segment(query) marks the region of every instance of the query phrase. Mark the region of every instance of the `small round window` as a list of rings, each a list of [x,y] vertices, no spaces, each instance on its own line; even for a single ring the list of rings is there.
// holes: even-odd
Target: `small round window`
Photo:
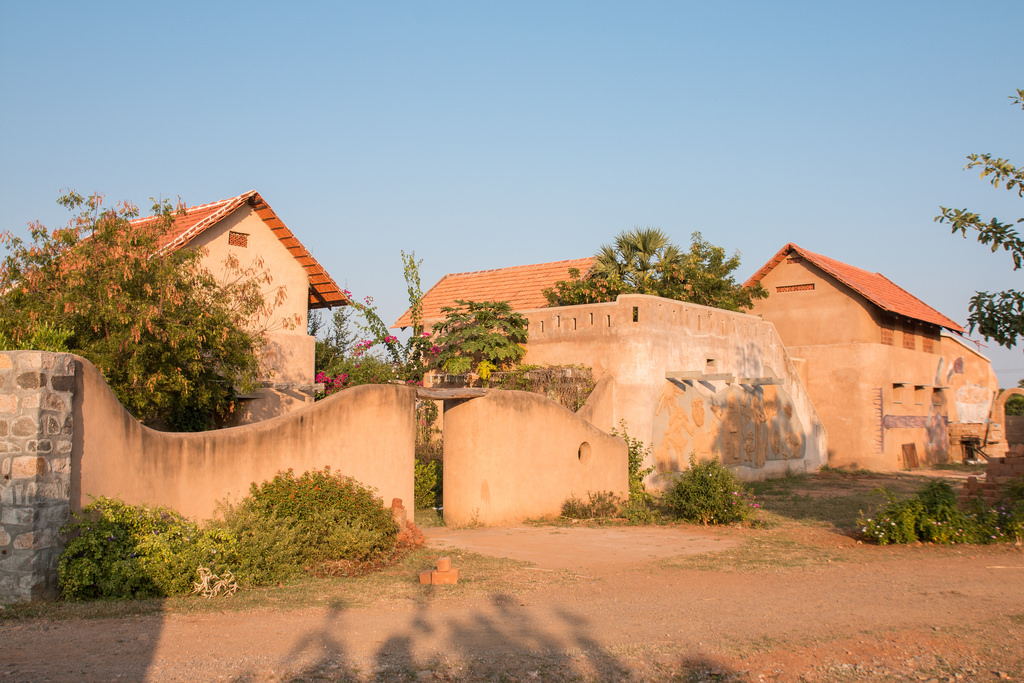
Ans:
[[[587,442],[582,442],[578,449],[578,459],[581,464],[585,466],[589,464],[591,457],[591,445]]]

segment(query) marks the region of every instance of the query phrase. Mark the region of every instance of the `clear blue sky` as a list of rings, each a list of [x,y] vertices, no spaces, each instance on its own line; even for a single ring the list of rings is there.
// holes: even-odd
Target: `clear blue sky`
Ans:
[[[1009,258],[957,237],[933,221],[940,204],[1013,219],[1024,215],[1024,202],[962,170],[967,153],[988,151],[1024,164],[1024,114],[1006,98],[1024,83],[1020,52],[1024,7],[1020,0],[982,2],[450,2],[198,3],[0,2],[0,227],[22,233],[31,219],[56,228],[68,218],[54,201],[64,187],[148,206],[157,195],[200,205],[256,188],[342,286],[374,296],[387,323],[406,307],[399,251],[415,250],[426,289],[444,274],[588,256],[623,228],[659,225],[683,245],[698,229],[711,241],[742,253],[744,279],[788,241],[886,276],[961,323],[972,291],[1018,286]],[[1024,377],[1024,355],[987,348],[1005,387]]]

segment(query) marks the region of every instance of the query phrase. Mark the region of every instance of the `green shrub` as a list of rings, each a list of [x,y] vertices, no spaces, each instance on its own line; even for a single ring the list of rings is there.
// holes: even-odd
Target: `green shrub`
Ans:
[[[643,500],[629,499],[621,506],[620,514],[632,525],[645,525],[652,524],[658,521],[659,516],[654,507],[653,502]]]
[[[416,509],[434,509],[441,499],[441,490],[443,478],[441,461],[435,460],[424,462],[417,460],[415,464],[415,479],[414,483],[415,505]]]
[[[752,516],[754,508],[759,507],[746,486],[735,475],[716,460],[710,460],[698,463],[691,453],[689,469],[680,474],[666,493],[664,500],[666,507],[675,518],[703,524],[727,524],[747,520]]]
[[[59,561],[59,583],[62,596],[70,600],[98,598],[139,598],[189,593],[199,565],[218,572],[235,563],[234,540],[228,531],[215,529],[204,530],[172,510],[156,507],[133,506],[102,496],[91,503],[64,525],[60,533],[71,536]]]
[[[260,485],[252,484],[250,495],[235,505],[222,508],[223,518],[204,529],[170,509],[129,505],[114,499],[100,498],[76,514],[60,531],[71,537],[58,564],[61,593],[67,599],[164,597],[191,592],[199,566],[222,576],[229,570],[241,584],[253,587],[290,579],[325,562],[343,560],[359,563],[376,561],[394,551],[398,528],[393,516],[373,491],[346,477],[333,475],[328,470],[307,472],[297,477],[289,470]]]
[[[981,497],[973,499],[965,512],[958,508],[955,494],[950,485],[941,479],[930,482],[913,496],[902,500],[883,490],[887,500],[872,517],[861,516],[858,520],[862,539],[882,545],[902,543],[927,542],[939,544],[1004,542],[1019,539],[1024,533],[1024,506],[1015,504],[1012,489],[1006,498],[994,507],[987,505]]]
[[[221,511],[222,518],[213,523],[235,538],[235,561],[230,568],[238,582],[245,586],[269,585],[290,580],[302,575],[306,566],[306,554],[303,544],[305,540],[297,524],[285,523],[259,509],[251,498],[246,498],[236,505],[223,507]]]
[[[864,539],[883,545],[901,543],[911,543],[918,540],[917,530],[922,520],[923,512],[923,505],[914,498],[899,500],[887,491],[888,501],[879,511],[876,517],[858,520]]]
[[[296,539],[302,546],[304,561],[312,563],[328,560],[370,560],[394,550],[398,528],[391,512],[374,492],[351,478],[331,473],[330,469],[307,471],[297,478],[290,469],[259,485],[252,484],[249,497],[254,514],[276,520],[279,525],[295,527]],[[234,529],[240,544],[249,537],[242,529]],[[240,545],[239,553],[247,553],[248,548]]]
[[[653,508],[654,504],[652,495],[646,490],[645,477],[654,471],[654,466],[643,467],[644,462],[650,454],[650,447],[639,439],[629,436],[625,421],[620,421],[620,430],[612,429],[612,435],[620,437],[626,441],[628,454],[627,467],[629,494],[626,503],[623,507],[622,513],[631,524],[648,524],[654,521],[657,516]]]
[[[618,517],[622,501],[610,491],[588,492],[588,500],[585,502],[573,495],[562,504],[562,517],[574,519],[593,519]]]
[[[416,409],[417,429],[415,445],[415,453],[416,459],[414,477],[414,505],[416,509],[433,509],[441,503],[443,492],[443,438],[440,430],[436,425],[440,412],[436,402],[431,400],[417,401]]]

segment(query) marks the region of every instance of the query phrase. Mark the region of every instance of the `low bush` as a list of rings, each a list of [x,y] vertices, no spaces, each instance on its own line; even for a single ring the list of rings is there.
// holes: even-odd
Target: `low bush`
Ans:
[[[200,529],[196,524],[170,509],[129,505],[115,499],[99,497],[76,514],[60,531],[70,538],[60,559],[58,569],[61,594],[67,600],[103,598],[133,598],[158,597],[190,592],[197,567],[204,566],[218,573],[236,562],[234,538],[223,529]]]
[[[290,469],[259,485],[252,484],[248,498],[242,501],[243,506],[250,506],[257,516],[274,520],[280,526],[293,528],[303,549],[302,556],[305,562],[313,563],[329,559],[370,560],[394,550],[398,528],[391,512],[374,492],[351,478],[331,473],[329,468],[305,472],[297,478]],[[239,536],[239,553],[246,553],[244,528],[234,527]]]
[[[628,486],[629,490],[628,499],[622,507],[621,513],[631,524],[638,525],[649,524],[657,520],[658,515],[654,509],[654,500],[651,494],[646,490],[645,478],[655,470],[653,466],[643,467],[644,463],[650,454],[650,447],[640,440],[629,435],[626,426],[625,421],[621,421],[618,430],[614,429],[610,432],[626,441],[628,458],[627,463]]]
[[[861,516],[858,520],[861,536],[864,540],[882,545],[921,542],[941,544],[972,543],[992,543],[1018,540],[1024,535],[1024,494],[1017,500],[1013,486],[1008,487],[1006,498],[994,507],[986,505],[981,498],[972,499],[964,511],[958,508],[955,494],[950,484],[943,480],[931,481],[910,498],[898,499],[888,491],[880,491],[888,500],[871,516]]]
[[[268,482],[251,485],[250,494],[236,505],[222,507],[222,518],[203,528],[170,509],[130,505],[114,499],[99,498],[74,516],[60,531],[70,538],[58,564],[61,595],[67,599],[160,597],[191,592],[200,567],[218,576],[232,576],[244,586],[264,585],[290,579],[326,563],[343,561],[356,565],[377,566],[395,551],[398,526],[390,512],[372,490],[347,477],[333,474],[327,468],[295,476],[291,470],[280,473]]]
[[[584,501],[573,495],[562,504],[562,516],[571,519],[588,519],[613,518],[618,516],[622,504],[619,498],[609,491],[588,492],[588,500]]]
[[[443,479],[442,463],[439,459],[424,462],[417,459],[415,466],[414,492],[416,509],[434,509],[441,500],[442,483]]]
[[[415,442],[414,501],[415,509],[433,509],[439,506],[443,498],[443,436],[437,424],[440,411],[436,402],[431,400],[417,401],[416,410],[417,429]]]
[[[679,475],[664,496],[663,502],[670,513],[677,519],[704,524],[728,524],[750,519],[758,505],[747,487],[732,472],[714,459],[698,463],[691,453],[688,469]]]

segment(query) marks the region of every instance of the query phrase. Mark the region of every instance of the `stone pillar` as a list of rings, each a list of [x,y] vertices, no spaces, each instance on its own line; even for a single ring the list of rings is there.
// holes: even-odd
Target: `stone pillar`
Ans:
[[[57,565],[63,545],[57,535],[61,525],[68,519],[73,428],[72,399],[75,381],[75,361],[71,354],[33,351],[0,351],[0,603],[20,602],[57,597]]]

